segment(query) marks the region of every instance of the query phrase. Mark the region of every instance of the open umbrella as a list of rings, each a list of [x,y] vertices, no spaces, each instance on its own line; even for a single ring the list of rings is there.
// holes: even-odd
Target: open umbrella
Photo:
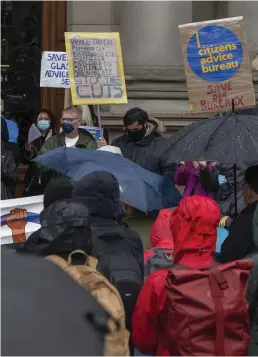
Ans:
[[[167,140],[163,154],[168,164],[173,162],[182,161],[215,161],[225,163],[234,163],[235,199],[236,203],[236,163],[241,162],[254,162],[258,161],[258,117],[251,115],[242,115],[235,113],[231,113],[226,115],[218,116],[209,119],[205,119],[187,126]]]
[[[228,163],[247,162],[256,161],[258,158],[258,117],[250,115],[250,116],[231,113],[231,114],[219,116],[213,118],[201,120],[199,122],[188,125],[167,140],[165,147],[165,154],[170,162],[181,161],[215,161]]]
[[[88,355],[97,356],[103,355],[105,330],[107,329],[108,317],[106,311],[98,304],[96,300],[88,291],[84,289],[67,274],[56,266],[45,259],[32,255],[17,253],[2,247],[1,252],[1,262],[2,266],[1,279],[1,351],[4,356],[84,356]]]
[[[144,212],[148,212],[177,206],[181,198],[181,194],[174,185],[167,177],[163,177],[146,170],[129,160],[119,155],[108,152],[97,150],[86,150],[75,148],[60,148],[39,156],[34,160],[38,163],[44,165],[59,172],[75,181],[79,181],[84,176],[92,172],[101,170],[110,172],[117,178],[120,187],[121,201]]]

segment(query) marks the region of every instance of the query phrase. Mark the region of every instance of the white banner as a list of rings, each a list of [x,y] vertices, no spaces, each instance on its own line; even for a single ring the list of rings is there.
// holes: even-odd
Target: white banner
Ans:
[[[40,228],[40,213],[43,209],[43,195],[41,196],[35,196],[23,198],[6,200],[1,201],[1,245],[4,244],[17,243],[24,242],[32,233]]]
[[[70,88],[69,76],[68,69],[67,56],[66,52],[45,51],[42,55],[41,66],[40,87],[66,88]]]

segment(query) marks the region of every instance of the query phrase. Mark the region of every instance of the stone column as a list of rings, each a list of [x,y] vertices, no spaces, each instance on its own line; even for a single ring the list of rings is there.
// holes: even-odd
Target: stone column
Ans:
[[[251,59],[254,65],[258,58],[258,1],[228,1],[228,17],[244,16],[244,25],[247,38],[249,51]]]
[[[192,1],[135,1],[125,1],[123,5],[120,24],[120,32],[122,44],[122,48],[125,67],[130,66],[160,67],[181,66],[183,65],[182,55],[178,25],[192,22]]]

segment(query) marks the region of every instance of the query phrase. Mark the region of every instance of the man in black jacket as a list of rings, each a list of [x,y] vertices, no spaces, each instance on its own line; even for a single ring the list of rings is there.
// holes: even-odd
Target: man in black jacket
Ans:
[[[248,255],[253,253],[258,252],[258,248],[255,244],[254,239],[253,225],[253,221],[254,213],[256,209],[258,201],[258,165],[250,166],[245,172],[245,176],[244,197],[247,207],[243,209],[239,216],[232,222],[229,233],[228,237],[222,245],[221,253],[217,256],[217,260],[222,263],[224,263],[244,258]]]
[[[131,321],[133,312],[143,281],[144,274],[143,261],[143,245],[139,235],[123,224],[119,223],[119,217],[121,214],[119,185],[116,179],[111,173],[103,171],[97,171],[83,177],[74,187],[73,197],[84,202],[88,208],[90,217],[90,225],[92,237],[93,250],[93,254],[98,260],[101,265],[107,267],[111,274],[113,283],[119,291],[125,308],[126,318],[126,328],[132,333],[132,326]],[[130,348],[132,354],[133,352],[132,337],[130,340]]]
[[[161,155],[164,150],[164,146],[166,139],[161,135],[164,131],[164,127],[162,123],[156,119],[150,119],[145,111],[139,108],[133,108],[128,110],[123,119],[125,128],[125,133],[113,141],[112,145],[120,148],[122,152],[123,156],[148,170],[158,174],[168,176],[173,179],[176,168],[176,164],[167,165],[165,160],[163,160]]]

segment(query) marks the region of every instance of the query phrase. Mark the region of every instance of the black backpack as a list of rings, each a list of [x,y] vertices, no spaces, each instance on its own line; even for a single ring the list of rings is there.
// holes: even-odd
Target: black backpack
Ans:
[[[94,254],[97,258],[99,267],[107,267],[111,275],[110,279],[113,285],[114,285],[118,288],[119,284],[124,283],[128,283],[136,285],[140,289],[142,285],[143,281],[142,272],[139,263],[136,258],[133,254],[131,247],[125,239],[121,237],[117,234],[108,233],[98,237],[97,239],[98,241],[96,245],[94,245]]]
[[[161,248],[153,248],[149,250],[155,252],[155,254],[149,258],[144,267],[144,278],[146,279],[148,275],[149,275],[154,271],[155,271],[159,269],[168,268],[172,266],[173,264],[173,249]],[[166,252],[169,251],[169,253]]]

